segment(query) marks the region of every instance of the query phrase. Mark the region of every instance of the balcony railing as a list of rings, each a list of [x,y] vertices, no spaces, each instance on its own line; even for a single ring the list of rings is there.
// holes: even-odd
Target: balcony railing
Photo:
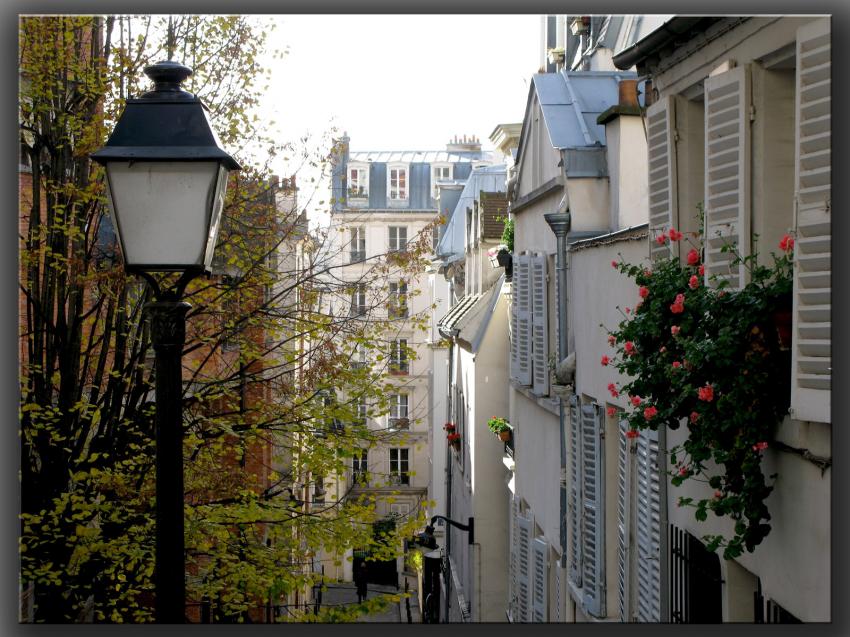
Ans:
[[[410,485],[410,476],[405,472],[401,473],[391,473],[389,476],[389,483],[392,485]]]
[[[365,250],[351,250],[350,253],[350,263],[357,263],[365,261],[366,257]]]
[[[409,430],[409,418],[404,417],[394,418],[390,417],[388,424],[390,429],[397,430]]]

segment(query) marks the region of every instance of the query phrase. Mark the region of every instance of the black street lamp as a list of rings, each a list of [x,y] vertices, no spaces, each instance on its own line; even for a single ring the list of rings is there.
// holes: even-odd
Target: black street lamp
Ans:
[[[108,201],[127,271],[141,276],[151,285],[156,301],[146,306],[151,323],[151,337],[156,356],[156,479],[155,618],[158,623],[184,623],[185,617],[184,501],[182,431],[182,351],[185,340],[185,316],[191,305],[180,300],[187,284],[197,276],[209,272],[220,225],[228,173],[241,167],[220,146],[200,99],[180,87],[193,70],[171,60],[145,67],[144,72],[154,83],[154,89],[128,102],[105,147],[90,155],[93,160],[105,166]],[[172,290],[161,290],[152,272],[182,272]]]

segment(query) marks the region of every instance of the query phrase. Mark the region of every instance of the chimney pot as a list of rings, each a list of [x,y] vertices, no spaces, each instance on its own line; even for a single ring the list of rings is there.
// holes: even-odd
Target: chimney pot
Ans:
[[[637,79],[624,79],[619,82],[618,90],[619,104],[620,106],[629,107],[638,107],[637,86]]]

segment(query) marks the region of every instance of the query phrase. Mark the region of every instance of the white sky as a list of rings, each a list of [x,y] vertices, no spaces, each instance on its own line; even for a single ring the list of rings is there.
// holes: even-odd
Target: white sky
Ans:
[[[288,48],[288,54],[273,63],[272,86],[264,101],[263,116],[274,121],[284,140],[295,141],[309,134],[315,146],[332,126],[349,134],[352,150],[440,150],[454,136],[477,135],[484,149],[493,148],[488,136],[499,123],[522,122],[530,78],[540,66],[540,15],[355,15],[280,15],[273,18],[278,24],[269,45]],[[301,206],[307,205],[311,215],[319,200],[327,200],[327,183],[308,204],[309,173],[299,175]],[[286,176],[288,168],[281,165],[279,175]]]

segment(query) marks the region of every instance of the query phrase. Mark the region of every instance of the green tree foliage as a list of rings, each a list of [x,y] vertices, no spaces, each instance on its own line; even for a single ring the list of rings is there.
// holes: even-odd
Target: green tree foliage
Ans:
[[[123,272],[105,202],[101,171],[87,156],[103,144],[127,97],[141,93],[144,65],[170,57],[195,68],[186,88],[204,99],[224,146],[247,166],[230,185],[214,275],[191,283],[185,297],[191,303],[184,354],[184,404],[187,576],[189,601],[210,600],[217,621],[245,621],[251,610],[286,601],[318,580],[311,558],[323,550],[335,555],[357,546],[390,558],[419,521],[412,515],[388,542],[376,541],[371,528],[377,517],[373,502],[342,497],[319,505],[308,497],[319,476],[343,475],[351,454],[380,440],[358,417],[358,402],[364,399],[373,415],[389,411],[384,368],[350,365],[355,347],[382,352],[393,322],[339,316],[327,311],[322,297],[349,294],[348,283],[335,283],[323,233],[309,233],[303,215],[285,199],[292,192],[266,179],[272,159],[289,155],[301,162],[321,164],[323,155],[276,142],[253,112],[269,77],[259,63],[271,25],[251,17],[24,17],[20,23],[20,131],[22,162],[32,168],[21,175],[20,282],[21,583],[32,596],[34,621],[150,622],[153,608],[154,469],[154,361],[143,307],[151,299],[148,287]],[[425,238],[401,258],[375,260],[363,276],[378,306],[386,277],[414,277],[427,250]],[[338,610],[330,619],[351,619],[352,611]],[[421,327],[420,316],[406,320]]]

